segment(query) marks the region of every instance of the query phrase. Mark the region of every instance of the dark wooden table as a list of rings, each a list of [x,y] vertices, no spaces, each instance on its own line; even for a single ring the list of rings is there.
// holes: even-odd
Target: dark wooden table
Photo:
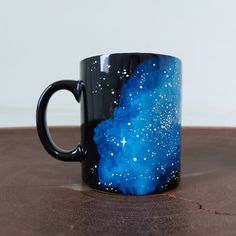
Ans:
[[[155,194],[147,196],[126,196],[101,192],[90,189],[81,183],[80,163],[65,163],[52,159],[42,147],[34,128],[20,129],[0,129],[0,157],[1,161],[0,172],[0,235],[123,235],[232,235],[236,235],[236,129],[229,129],[183,128],[182,177],[181,185],[177,189],[161,194]],[[57,142],[66,147],[70,147],[77,143],[79,136],[78,128],[56,128],[51,131]]]

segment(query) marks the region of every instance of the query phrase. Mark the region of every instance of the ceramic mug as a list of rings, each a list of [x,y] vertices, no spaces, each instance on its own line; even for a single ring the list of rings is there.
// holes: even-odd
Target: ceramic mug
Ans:
[[[121,193],[133,195],[144,195],[156,192],[162,192],[178,185],[180,178],[181,132],[181,61],[176,57],[164,55],[147,53],[119,53],[117,54],[106,54],[87,58],[81,61],[80,66],[81,76],[79,81],[67,80],[58,81],[46,88],[39,100],[37,108],[37,128],[40,139],[45,149],[54,157],[63,161],[82,161],[82,179],[88,185],[94,188],[108,192]],[[58,90],[69,90],[79,103],[81,99],[81,133],[82,139],[80,144],[72,150],[63,150],[54,143],[48,131],[46,120],[46,110],[50,97]]]

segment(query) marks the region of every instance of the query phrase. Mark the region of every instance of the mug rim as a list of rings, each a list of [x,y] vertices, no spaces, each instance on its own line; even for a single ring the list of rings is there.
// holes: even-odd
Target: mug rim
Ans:
[[[118,53],[109,53],[99,54],[94,56],[90,56],[85,58],[80,61],[80,62],[84,62],[84,61],[93,59],[93,58],[95,59],[102,56],[106,56],[123,55],[149,55],[165,57],[169,57],[173,58],[177,60],[181,63],[182,63],[181,59],[179,57],[171,55],[157,53],[141,52],[127,52],[123,53],[122,52]]]

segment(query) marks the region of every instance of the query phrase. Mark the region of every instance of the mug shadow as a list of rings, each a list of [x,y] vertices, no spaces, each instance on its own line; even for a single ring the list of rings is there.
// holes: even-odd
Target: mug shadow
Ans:
[[[77,206],[73,206],[77,209],[79,219],[73,223],[73,230],[83,229],[83,233],[88,235],[97,233],[109,235],[152,235],[161,234],[159,235],[169,234],[177,232],[183,232],[189,227],[190,223],[187,216],[190,211],[196,210],[196,207],[189,203],[177,198],[170,197],[170,195],[165,193],[159,194],[153,194],[145,196],[126,196],[121,194],[105,192],[92,189],[82,184],[74,184],[76,185],[64,186],[75,191],[79,194],[79,203],[77,200]]]

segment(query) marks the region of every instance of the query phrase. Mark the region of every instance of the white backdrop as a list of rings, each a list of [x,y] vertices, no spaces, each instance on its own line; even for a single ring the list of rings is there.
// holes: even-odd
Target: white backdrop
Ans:
[[[0,127],[35,126],[35,111],[38,98],[45,87],[54,81],[62,79],[79,79],[79,62],[82,58],[102,53],[121,52],[151,52],[176,55],[182,59],[183,65],[183,125],[236,126],[236,77],[235,73],[236,53],[236,0],[200,0],[196,1],[184,0],[121,0],[117,1],[105,0],[94,1],[90,0],[10,0],[6,1],[0,0]],[[71,94],[61,92],[54,96],[49,106],[49,124],[54,125],[66,124],[71,125],[79,123],[79,109]]]

